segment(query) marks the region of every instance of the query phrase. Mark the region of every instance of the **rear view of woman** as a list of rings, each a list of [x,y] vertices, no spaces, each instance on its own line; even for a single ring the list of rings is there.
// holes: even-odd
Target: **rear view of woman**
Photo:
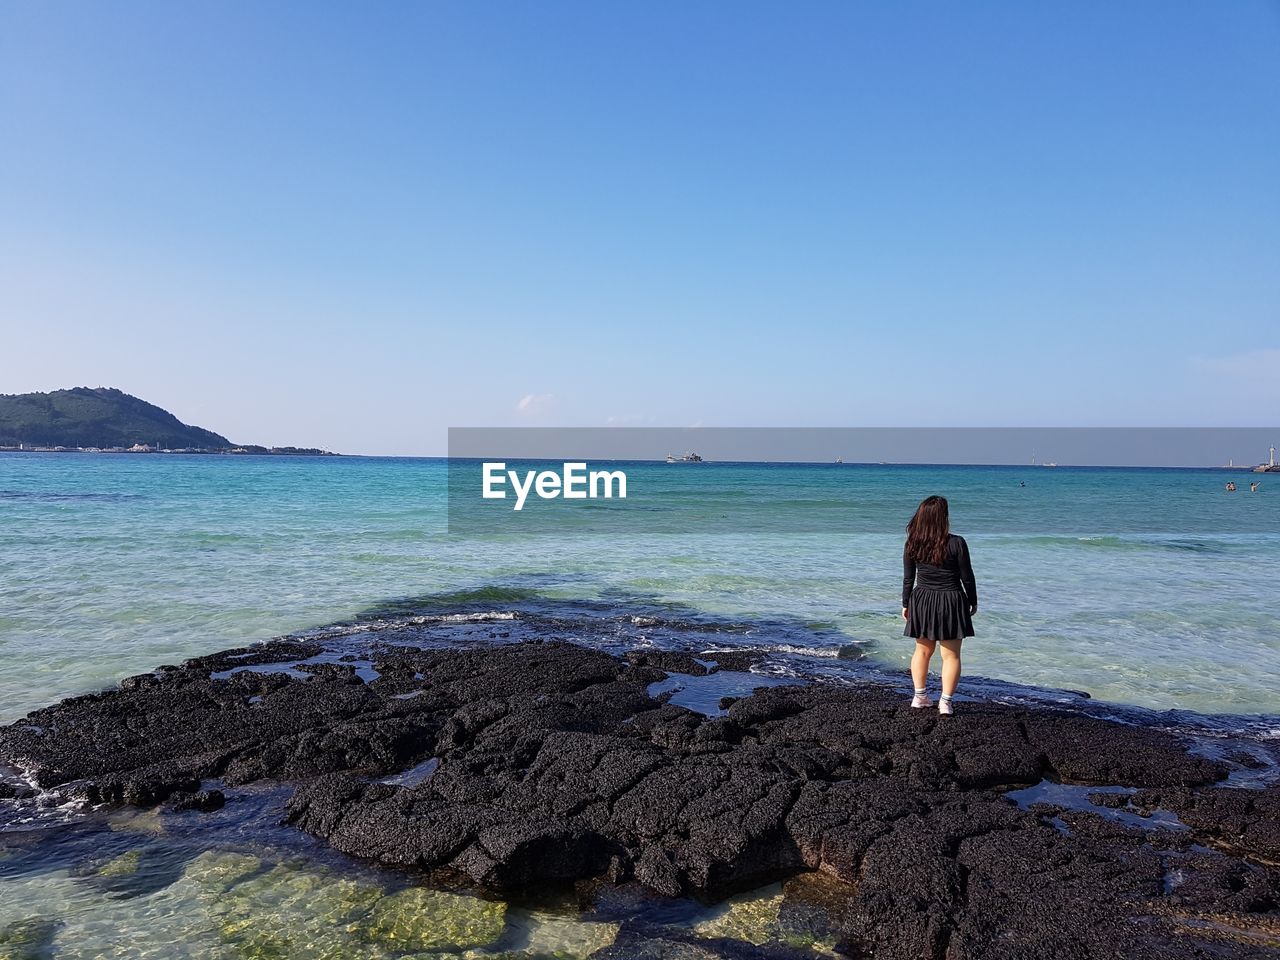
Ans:
[[[932,706],[927,694],[928,669],[933,653],[939,644],[942,648],[942,694],[938,704],[939,714],[953,714],[952,699],[959,679],[961,667],[960,651],[963,639],[974,635],[971,616],[977,611],[976,585],[967,545],[963,538],[950,533],[948,502],[941,496],[931,496],[923,500],[908,525],[904,556],[902,615],[906,623],[903,635],[916,639],[911,669],[915,689],[911,707],[918,709]]]

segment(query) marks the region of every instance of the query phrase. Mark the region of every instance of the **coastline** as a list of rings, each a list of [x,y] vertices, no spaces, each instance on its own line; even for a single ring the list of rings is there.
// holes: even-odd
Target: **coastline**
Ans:
[[[89,803],[93,816],[118,816],[125,807],[154,810],[159,823],[228,820],[241,846],[281,817],[355,860],[329,869],[330,881],[389,869],[397,880],[353,921],[367,941],[394,905],[398,924],[439,912],[442,896],[474,898],[456,903],[490,938],[467,946],[481,956],[512,934],[493,914],[553,889],[578,905],[565,922],[593,925],[622,897],[635,917],[619,924],[609,945],[572,956],[634,957],[640,940],[664,939],[707,956],[814,956],[813,942],[840,954],[913,957],[1021,956],[1065,948],[1081,956],[1112,956],[1119,943],[1153,956],[1183,955],[1197,943],[1227,957],[1269,955],[1278,917],[1280,838],[1273,744],[1222,737],[1215,755],[1168,731],[1092,717],[1063,705],[966,704],[955,719],[911,713],[898,692],[874,683],[808,683],[753,673],[766,657],[762,652],[652,649],[610,653],[552,639],[510,642],[512,622],[460,610],[439,615],[473,632],[473,643],[433,649],[392,632],[369,641],[366,657],[318,639],[287,639],[199,658],[130,679],[114,691],[70,699],[0,730],[0,755],[22,761],[41,792],[8,804]],[[764,910],[773,926],[718,938],[652,925],[668,901],[686,912]],[[781,917],[808,916],[812,943],[800,949],[780,932]],[[238,855],[233,850],[188,856],[176,877]],[[254,827],[237,821],[237,811],[264,806]],[[1010,942],[1005,953],[991,944],[996,929]],[[1051,915],[1038,907],[1045,895],[1058,901]]]
[[[202,456],[279,456],[302,457],[337,457],[346,455],[317,448],[300,448],[292,447],[268,448],[254,445],[236,448],[187,448],[179,449],[149,448],[145,449],[51,446],[0,446],[0,453],[43,454],[89,454],[97,456],[129,455]]]

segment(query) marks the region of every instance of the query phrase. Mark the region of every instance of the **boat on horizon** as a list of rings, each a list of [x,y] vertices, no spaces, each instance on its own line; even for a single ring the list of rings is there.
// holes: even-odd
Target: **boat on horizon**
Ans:
[[[669,464],[673,463],[696,462],[703,462],[703,458],[698,454],[691,452],[687,452],[684,456],[678,457],[671,455],[667,455],[666,462]]]

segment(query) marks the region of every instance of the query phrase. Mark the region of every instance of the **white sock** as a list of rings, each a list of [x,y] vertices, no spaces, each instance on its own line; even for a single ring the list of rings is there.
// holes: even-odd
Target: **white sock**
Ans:
[[[920,696],[925,696],[927,692],[927,688],[914,688],[915,695]]]
[[[951,701],[955,694],[944,694],[946,693],[940,695],[940,699],[946,701]]]

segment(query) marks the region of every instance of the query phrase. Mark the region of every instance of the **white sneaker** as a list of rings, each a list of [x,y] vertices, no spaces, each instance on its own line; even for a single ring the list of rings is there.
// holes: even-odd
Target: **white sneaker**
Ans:
[[[932,702],[926,694],[917,694],[912,697],[911,706],[912,709],[920,709],[932,706]]]
[[[938,711],[940,715],[953,715],[954,711],[951,699],[939,699],[938,706]]]

